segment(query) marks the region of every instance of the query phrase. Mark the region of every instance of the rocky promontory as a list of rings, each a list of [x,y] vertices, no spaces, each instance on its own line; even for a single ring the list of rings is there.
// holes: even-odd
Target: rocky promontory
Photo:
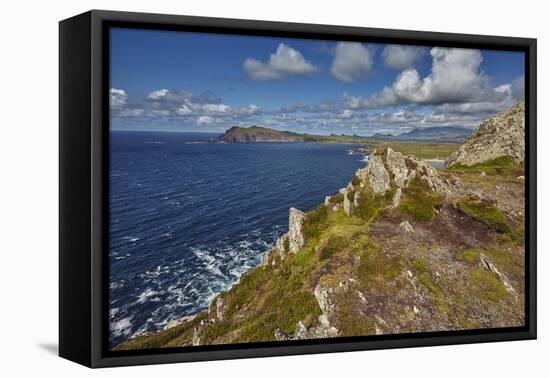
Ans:
[[[227,143],[363,143],[369,141],[369,138],[354,135],[350,136],[346,135],[337,135],[333,134],[329,135],[300,134],[295,132],[278,130],[258,126],[244,127],[234,126],[218,137],[217,141]]]

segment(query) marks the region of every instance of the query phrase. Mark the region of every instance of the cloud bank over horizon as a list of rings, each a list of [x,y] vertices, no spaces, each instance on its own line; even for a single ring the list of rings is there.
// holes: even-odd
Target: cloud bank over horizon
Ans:
[[[132,82],[117,81],[109,91],[112,127],[123,129],[163,129],[222,132],[234,125],[246,126],[257,125],[283,130],[326,134],[333,133],[352,133],[360,135],[379,133],[399,134],[418,127],[455,126],[474,128],[485,119],[523,99],[525,87],[524,69],[521,57],[471,49],[367,44],[352,42],[339,42],[330,44],[320,41],[307,41],[281,40],[270,52],[253,54],[258,48],[237,53],[233,50],[226,60],[227,72],[213,72],[212,55],[203,59],[211,67],[190,69],[182,67],[183,78],[176,84],[167,80],[160,86],[151,69],[151,84],[132,90]],[[254,43],[262,43],[262,37],[256,37]],[[219,65],[224,64],[223,56]]]

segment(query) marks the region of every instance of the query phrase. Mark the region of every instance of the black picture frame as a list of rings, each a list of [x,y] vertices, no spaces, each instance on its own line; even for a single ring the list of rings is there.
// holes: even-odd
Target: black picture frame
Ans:
[[[62,21],[59,25],[59,158],[59,216],[59,356],[90,367],[102,367],[288,355],[503,341],[536,339],[536,57],[536,39],[321,25],[136,13],[93,10]],[[155,349],[134,351],[110,351],[108,344],[108,213],[109,125],[109,46],[108,31],[110,27],[170,30],[347,41],[359,41],[519,51],[525,52],[526,148],[526,286],[525,305],[526,323],[525,327],[374,336],[313,340]]]

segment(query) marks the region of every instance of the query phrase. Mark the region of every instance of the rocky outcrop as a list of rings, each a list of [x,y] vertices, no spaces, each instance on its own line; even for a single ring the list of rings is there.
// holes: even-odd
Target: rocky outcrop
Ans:
[[[223,314],[225,310],[225,302],[223,297],[223,293],[221,293],[212,300],[209,306],[208,312],[209,318],[212,321],[219,321],[223,320]]]
[[[358,170],[356,175],[361,181],[361,186],[369,185],[375,193],[383,193],[390,189],[390,177],[380,154],[376,154],[376,149],[373,154],[370,156],[366,167]]]
[[[509,156],[519,163],[523,162],[525,158],[525,103],[522,101],[516,105],[501,112],[482,123],[458,150],[449,156],[446,160],[446,165],[449,167],[458,164],[466,165],[468,166],[505,156]]]
[[[336,306],[331,297],[335,290],[318,284],[314,291],[314,295],[317,301],[322,313],[318,318],[318,324],[307,328],[300,320],[296,325],[294,334],[288,334],[278,329],[275,332],[275,339],[279,341],[290,340],[300,340],[320,338],[329,338],[338,336],[338,329],[330,324],[329,318],[334,313]],[[347,290],[348,288],[341,285],[340,290]]]
[[[392,202],[394,207],[398,207],[401,197],[402,189],[406,188],[413,179],[417,178],[426,184],[432,190],[442,195],[446,196],[450,194],[452,190],[452,184],[445,178],[440,175],[437,170],[425,162],[413,156],[407,156],[395,151],[388,147],[381,151],[375,150],[369,159],[366,167],[358,170],[356,174],[359,178],[361,182],[361,187],[370,187],[375,194],[382,194],[392,188],[396,189]]]
[[[303,224],[305,217],[305,213],[293,207],[289,208],[289,231],[277,239],[275,246],[264,255],[262,265],[275,264],[276,262],[275,257],[278,256],[282,261],[289,253],[295,253],[305,245],[305,239],[303,233]]]
[[[296,253],[300,248],[304,246],[305,240],[303,233],[303,224],[305,217],[305,213],[293,207],[291,207],[289,211],[289,225],[288,240],[289,252]]]

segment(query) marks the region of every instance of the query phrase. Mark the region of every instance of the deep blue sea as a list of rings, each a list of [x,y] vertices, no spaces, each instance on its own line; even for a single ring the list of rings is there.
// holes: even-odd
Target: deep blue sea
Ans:
[[[277,143],[235,144],[208,143],[208,138],[215,138],[218,134],[111,131],[110,213],[110,312],[111,344],[116,344],[138,333],[160,329],[171,321],[204,310],[213,296],[234,284],[243,273],[260,263],[263,255],[287,229],[288,209],[292,206],[307,211],[322,203],[325,197],[347,184],[355,171],[364,165],[363,156],[348,154],[354,145],[293,144]]]

